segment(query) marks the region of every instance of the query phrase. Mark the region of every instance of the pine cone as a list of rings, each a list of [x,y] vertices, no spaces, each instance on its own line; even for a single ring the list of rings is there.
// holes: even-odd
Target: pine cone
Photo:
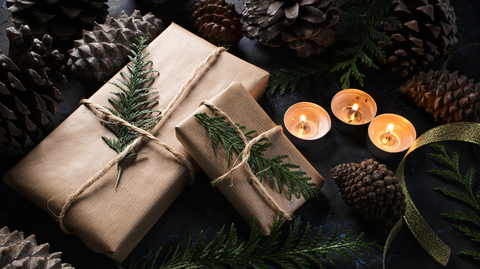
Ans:
[[[41,41],[33,37],[28,26],[22,26],[19,31],[11,27],[7,29],[7,35],[10,41],[9,58],[0,51],[0,152],[6,156],[22,155],[43,139],[44,135],[52,129],[52,124],[42,110],[46,110],[55,115],[60,111],[56,104],[64,101],[60,92],[50,80],[50,76],[65,84],[66,80],[63,74],[64,67],[61,63],[64,55],[51,48],[52,40],[51,36],[45,35]]]
[[[455,35],[457,34],[456,17],[453,7],[449,4],[449,0],[403,0],[393,0],[391,8],[395,16],[399,18],[404,27],[402,29],[387,23],[381,25],[380,30],[385,32],[389,35],[392,42],[391,46],[380,40],[379,45],[386,53],[388,71],[395,73],[400,77],[407,76],[410,71],[417,71],[425,68],[428,63],[447,54],[458,41]]]
[[[297,56],[306,57],[324,52],[325,48],[333,44],[337,38],[337,31],[336,26],[343,14],[337,5],[338,0],[245,0],[246,7],[243,12],[242,20],[244,21],[243,30],[245,36],[251,39],[257,39],[262,44],[273,47],[278,47],[284,44],[295,52]]]
[[[129,62],[128,56],[133,48],[133,43],[138,43],[137,38],[143,36],[148,39],[148,44],[164,30],[162,20],[149,13],[142,17],[139,11],[135,10],[129,18],[122,10],[118,19],[111,17],[107,17],[105,24],[99,24],[95,23],[93,31],[83,31],[83,39],[74,41],[75,47],[67,52],[70,57],[67,64],[75,78],[82,83],[94,85],[104,84],[108,80]]]
[[[426,107],[426,111],[434,116],[435,121],[443,124],[447,123],[464,121],[475,122],[480,122],[480,83],[474,83],[474,79],[469,79],[465,76],[459,77],[458,71],[451,73],[447,70],[442,72],[430,70],[428,73],[422,72],[414,76],[396,90],[406,95],[418,103],[418,107]]]
[[[234,5],[228,4],[223,0],[195,0],[192,6],[192,19],[194,22],[194,26],[198,31],[200,36],[215,45],[228,47],[237,45],[243,37],[242,30],[242,25],[240,21],[240,15],[236,11]]]
[[[378,220],[383,233],[388,233],[388,229],[392,227],[392,220],[401,218],[405,213],[406,204],[404,195],[398,181],[393,172],[388,170],[384,164],[380,164],[372,159],[358,163],[341,164],[331,169],[332,176],[341,193],[342,198],[349,207],[356,213],[369,220]]]
[[[103,22],[108,14],[108,5],[104,4],[108,0],[30,0],[26,1],[22,0],[6,0],[7,6],[12,13],[12,20],[18,28],[21,25],[29,25],[35,37],[41,37],[46,33],[61,41],[71,41],[76,38],[80,38],[83,29],[92,29],[94,21]]]
[[[35,235],[31,235],[25,239],[23,232],[15,231],[11,233],[6,225],[0,231],[0,268],[5,269],[12,269],[16,268],[29,269],[75,269],[70,264],[62,263],[60,257],[62,253],[58,252],[50,254],[49,251],[49,245],[48,243],[37,246]]]

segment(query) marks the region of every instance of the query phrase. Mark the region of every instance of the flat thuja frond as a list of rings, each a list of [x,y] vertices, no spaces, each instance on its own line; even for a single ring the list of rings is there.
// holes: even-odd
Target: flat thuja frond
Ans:
[[[387,22],[398,27],[402,27],[401,22],[395,17],[389,17],[385,16],[392,2],[391,0],[353,0],[348,5],[345,13],[339,25],[346,30],[346,34],[342,35],[337,43],[333,46],[328,47],[322,54],[303,60],[297,60],[293,63],[289,63],[286,68],[272,74],[269,81],[268,86],[272,95],[277,90],[283,95],[288,92],[293,93],[297,91],[303,92],[307,86],[318,91],[318,86],[316,85],[321,77],[325,77],[329,80],[334,79],[338,79],[342,84],[342,88],[345,89],[350,87],[352,76],[362,87],[366,71],[372,68],[378,69],[377,61],[386,62],[385,53],[377,44],[379,40],[391,44],[389,36],[377,29],[382,22]]]
[[[479,203],[480,197],[480,189],[475,197],[473,187],[473,180],[476,170],[474,166],[471,166],[464,175],[462,175],[459,166],[459,161],[460,157],[458,153],[454,151],[452,159],[446,151],[444,146],[434,143],[433,147],[437,148],[440,152],[440,154],[436,154],[430,153],[430,155],[439,159],[448,164],[452,168],[449,170],[443,170],[437,169],[428,171],[439,175],[446,176],[461,184],[465,191],[459,191],[438,187],[434,189],[439,191],[443,194],[461,201],[470,206],[477,211],[477,215],[459,210],[442,213],[442,215],[453,219],[471,223],[480,228],[480,207]],[[455,228],[464,233],[473,241],[480,242],[480,232],[476,232],[471,230],[465,226],[457,224],[452,224]],[[462,254],[470,256],[476,259],[480,259],[480,252],[468,250],[464,250],[456,254]]]
[[[331,72],[341,71],[343,73],[340,79],[343,89],[349,88],[350,84],[350,77],[354,77],[362,87],[364,85],[363,78],[366,76],[362,73],[370,68],[378,69],[378,65],[375,63],[378,59],[383,62],[386,60],[385,53],[376,43],[380,40],[384,41],[390,44],[391,42],[388,36],[384,33],[377,30],[379,25],[383,22],[388,22],[401,28],[401,23],[394,17],[383,17],[388,10],[392,2],[391,0],[374,0],[368,1],[358,0],[354,0],[342,19],[340,26],[348,29],[350,34],[354,33],[356,34],[343,36],[341,38],[352,45],[345,49],[337,52],[336,56],[341,57]]]
[[[161,112],[157,110],[153,110],[150,108],[158,102],[154,100],[147,99],[150,95],[158,93],[149,91],[153,88],[143,86],[148,82],[155,80],[152,78],[146,78],[147,75],[156,71],[151,68],[146,68],[152,62],[143,60],[150,54],[142,52],[147,46],[145,37],[139,37],[138,44],[134,44],[135,50],[131,50],[132,56],[128,56],[132,63],[127,65],[129,73],[121,72],[122,76],[125,80],[119,79],[120,84],[115,82],[109,82],[121,91],[111,93],[116,97],[107,99],[114,108],[106,107],[111,113],[137,127],[146,130],[156,125],[157,121],[161,116]],[[108,146],[120,154],[124,150],[140,135],[121,124],[109,123],[105,123],[115,135],[117,139],[102,137]],[[122,164],[125,159],[133,157],[140,153],[130,153],[123,159],[119,163],[117,179],[119,178]],[[147,117],[155,112],[159,114],[152,117]]]
[[[152,256],[150,251],[141,269],[191,268],[230,268],[234,269],[247,268],[271,268],[269,264],[275,264],[280,268],[310,268],[314,264],[324,269],[326,260],[335,266],[333,255],[338,254],[353,265],[353,257],[361,257],[361,249],[371,252],[376,248],[380,250],[384,248],[375,241],[371,242],[363,242],[363,234],[351,241],[351,230],[343,237],[338,234],[336,226],[327,243],[322,243],[324,238],[322,228],[313,239],[310,235],[312,229],[309,223],[303,228],[299,217],[289,227],[286,239],[280,240],[281,233],[280,226],[283,220],[281,214],[279,220],[274,223],[270,237],[260,238],[255,220],[253,222],[252,229],[247,242],[241,242],[238,238],[236,230],[232,223],[228,234],[224,232],[225,226],[218,232],[213,240],[209,242],[203,242],[203,232],[201,232],[194,243],[190,238],[185,249],[182,254],[179,244],[170,247],[166,252],[161,248]],[[133,269],[137,266],[132,264],[129,268]]]
[[[315,188],[315,183],[309,182],[311,177],[306,176],[306,172],[298,170],[291,170],[299,168],[299,165],[283,162],[289,156],[285,155],[281,155],[271,158],[265,157],[264,153],[272,144],[267,142],[269,138],[264,138],[252,146],[251,153],[248,163],[253,173],[257,175],[261,182],[264,178],[268,179],[272,189],[277,183],[280,195],[282,193],[283,185],[287,186],[289,200],[294,193],[299,199],[302,195],[307,199],[310,197],[316,197],[320,194],[318,188]],[[228,159],[228,166],[229,168],[234,152],[238,155],[243,152],[245,145],[240,137],[232,126],[227,123],[223,117],[210,117],[204,113],[195,114],[195,117],[204,124],[208,132],[215,155],[219,142],[222,142]],[[257,131],[252,130],[245,133],[246,139],[251,139],[250,135]],[[237,124],[242,130],[246,127]]]

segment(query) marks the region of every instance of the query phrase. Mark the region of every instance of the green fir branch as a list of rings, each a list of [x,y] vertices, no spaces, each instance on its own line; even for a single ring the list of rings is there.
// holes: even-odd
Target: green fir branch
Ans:
[[[339,25],[347,30],[348,34],[341,36],[339,41],[333,46],[328,47],[324,53],[296,63],[291,63],[286,68],[272,74],[269,81],[268,86],[272,95],[279,88],[281,96],[288,92],[293,93],[298,91],[303,93],[308,84],[312,90],[313,88],[318,93],[318,88],[311,84],[317,82],[320,77],[324,76],[328,79],[338,79],[342,85],[343,89],[349,88],[351,83],[351,76],[363,87],[365,74],[370,68],[378,69],[377,61],[386,62],[385,52],[377,45],[377,41],[383,41],[391,45],[390,37],[377,29],[382,22],[387,22],[398,27],[402,27],[401,22],[395,17],[388,17],[384,16],[389,9],[392,2],[391,0],[353,0],[348,6],[346,11]]]
[[[273,190],[276,181],[281,195],[284,183],[287,188],[290,200],[293,193],[299,198],[303,195],[307,199],[310,197],[319,197],[320,191],[314,187],[317,184],[309,182],[311,177],[306,176],[306,172],[298,170],[292,170],[300,167],[296,164],[286,163],[282,161],[289,157],[286,155],[281,155],[271,158],[265,158],[264,153],[273,143],[267,143],[268,138],[263,138],[252,146],[250,157],[248,163],[253,173],[257,174],[261,182],[263,178],[267,178]],[[243,141],[232,126],[227,123],[223,117],[210,117],[205,113],[194,114],[198,120],[204,124],[208,132],[211,142],[216,157],[216,150],[220,141],[223,144],[227,157],[229,168],[235,151],[237,155],[242,153],[245,147]],[[251,134],[256,133],[255,129],[244,133],[248,140],[252,140]],[[237,124],[241,130],[246,128]]]
[[[465,191],[457,191],[445,188],[438,187],[434,189],[439,191],[443,194],[461,201],[469,205],[478,212],[480,212],[480,206],[478,200],[480,200],[480,189],[477,196],[474,195],[473,188],[473,180],[476,170],[474,166],[471,166],[464,175],[461,174],[459,166],[459,161],[460,157],[458,153],[454,151],[452,159],[446,151],[444,146],[434,143],[432,146],[440,150],[440,154],[436,154],[430,153],[429,155],[439,159],[448,164],[451,168],[451,170],[443,170],[437,169],[428,171],[438,175],[442,175],[452,179],[461,184],[465,189]],[[442,213],[442,215],[453,219],[471,223],[480,228],[480,214],[477,215],[459,210]],[[480,242],[480,232],[475,232],[464,226],[457,224],[451,224],[457,229],[462,232],[473,241]],[[480,251],[464,250],[456,254],[463,254],[471,257],[480,260]]]
[[[142,53],[146,46],[147,39],[142,36],[137,40],[139,44],[133,44],[136,50],[131,50],[132,56],[128,56],[131,61],[127,66],[129,73],[123,72],[119,72],[127,80],[118,79],[120,83],[112,82],[108,82],[121,90],[120,92],[111,92],[116,98],[109,98],[108,100],[114,108],[106,107],[111,113],[137,127],[146,130],[156,125],[157,121],[161,116],[161,111],[149,109],[159,102],[155,100],[147,99],[151,95],[159,92],[149,92],[154,88],[145,87],[146,83],[154,80],[154,78],[147,78],[146,76],[151,73],[158,72],[150,68],[146,68],[153,62],[144,60],[150,53]],[[115,135],[118,139],[113,139],[102,136],[105,143],[119,154],[127,148],[127,147],[140,135],[129,128],[121,124],[109,123],[105,123]],[[118,163],[116,189],[121,174],[123,161],[143,153],[133,152],[128,154]],[[159,114],[152,117],[146,117],[154,112]]]
[[[372,253],[374,249],[382,250],[383,246],[379,245],[376,241],[370,242],[363,241],[363,233],[351,242],[351,231],[349,230],[343,237],[338,234],[336,225],[328,241],[322,244],[324,237],[321,227],[316,236],[312,239],[309,233],[313,230],[309,222],[302,233],[301,222],[299,217],[290,225],[286,240],[279,239],[282,233],[280,227],[282,220],[281,214],[278,221],[274,223],[271,234],[266,238],[261,238],[254,218],[251,232],[247,242],[239,241],[236,229],[232,223],[229,233],[224,233],[225,226],[219,231],[211,242],[207,243],[203,241],[204,234],[202,230],[194,242],[190,237],[183,254],[179,244],[171,246],[165,252],[161,246],[152,257],[151,250],[141,268],[146,269],[193,268],[230,268],[234,269],[247,268],[269,268],[269,264],[276,264],[280,268],[309,268],[314,264],[324,269],[326,260],[335,266],[333,255],[338,254],[354,266],[354,257],[362,257],[361,249]],[[132,263],[129,268],[133,269],[137,267]]]

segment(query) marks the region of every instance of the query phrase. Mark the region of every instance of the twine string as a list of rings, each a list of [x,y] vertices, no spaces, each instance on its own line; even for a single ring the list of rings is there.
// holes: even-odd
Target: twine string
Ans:
[[[94,175],[68,198],[62,207],[58,219],[61,228],[65,233],[72,234],[74,233],[65,226],[64,219],[66,212],[70,206],[76,199],[80,195],[104,175],[116,164],[129,154],[137,144],[139,144],[142,138],[146,137],[167,150],[185,165],[189,170],[190,179],[190,184],[193,184],[195,176],[193,166],[185,157],[178,153],[172,148],[158,139],[149,132],[135,126],[114,115],[110,111],[99,105],[84,99],[80,103],[84,105],[92,111],[95,115],[99,116],[96,112],[100,113],[107,118],[109,122],[121,124],[140,134],[133,142],[113,159],[106,164],[103,168]],[[208,63],[218,58],[218,56],[227,49],[223,47],[218,47],[209,55],[196,68],[170,102],[164,111],[164,115],[157,120],[157,124],[152,130],[152,132],[160,127],[164,123],[163,119],[168,117],[172,113],[174,105],[180,98],[197,75]]]
[[[288,220],[292,220],[292,216],[282,208],[268,192],[265,187],[260,181],[257,176],[253,173],[248,163],[251,151],[250,151],[253,145],[265,137],[272,135],[277,132],[282,130],[282,126],[276,126],[267,131],[262,133],[256,137],[249,141],[248,141],[246,137],[241,130],[229,116],[214,104],[208,101],[203,101],[201,104],[206,106],[210,108],[217,116],[221,116],[225,118],[230,125],[231,125],[241,138],[245,145],[244,149],[240,155],[242,157],[242,161],[238,164],[230,169],[227,173],[217,178],[212,180],[211,185],[217,185],[225,179],[230,177],[232,173],[233,173],[243,166],[248,176],[261,192],[264,197],[269,201],[270,205],[274,207],[279,213],[283,213],[283,217]]]

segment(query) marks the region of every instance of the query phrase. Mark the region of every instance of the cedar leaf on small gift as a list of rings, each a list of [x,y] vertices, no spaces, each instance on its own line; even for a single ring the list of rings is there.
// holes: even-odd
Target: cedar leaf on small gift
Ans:
[[[438,187],[434,189],[445,195],[459,200],[467,204],[477,211],[479,214],[473,214],[459,210],[442,213],[442,215],[453,219],[472,223],[473,224],[480,228],[480,206],[478,200],[480,200],[480,189],[475,197],[473,190],[473,180],[476,170],[474,166],[471,166],[464,175],[461,174],[459,166],[459,156],[458,152],[453,152],[453,160],[447,153],[444,146],[434,143],[432,146],[440,150],[441,154],[435,154],[431,153],[428,155],[438,158],[451,166],[452,170],[441,170],[437,169],[428,171],[439,175],[443,175],[453,179],[464,187],[466,191],[457,191],[445,188]],[[471,231],[468,227],[458,224],[452,224],[455,228],[464,233],[473,241],[480,242],[480,232]],[[480,251],[464,250],[456,254],[464,254],[480,261]]]
[[[281,155],[271,158],[265,157],[264,152],[273,144],[265,142],[269,139],[265,137],[253,145],[250,151],[250,156],[248,163],[253,173],[257,174],[260,181],[264,178],[268,178],[271,188],[273,189],[276,181],[280,195],[282,191],[283,184],[288,188],[289,201],[294,193],[299,199],[302,195],[306,199],[313,197],[319,197],[320,191],[314,187],[317,184],[309,182],[311,177],[306,176],[306,172],[298,170],[292,170],[300,167],[297,164],[285,163],[282,161],[289,155]],[[199,113],[194,116],[204,124],[208,132],[215,155],[217,158],[216,150],[220,141],[224,146],[228,161],[228,167],[230,167],[234,151],[238,155],[242,153],[246,146],[243,142],[241,138],[223,117],[210,117],[205,113]],[[256,133],[255,129],[243,133],[249,141],[252,139],[252,134]],[[237,124],[240,129],[245,129],[245,126]]]
[[[204,234],[202,230],[194,242],[190,236],[186,247],[182,253],[180,244],[170,246],[166,252],[160,247],[154,255],[150,250],[141,268],[146,269],[191,268],[230,268],[234,269],[253,268],[270,268],[273,263],[279,268],[289,269],[294,268],[311,268],[314,264],[324,269],[327,262],[335,266],[334,255],[338,254],[354,267],[354,257],[362,258],[361,248],[373,254],[373,249],[384,249],[376,241],[370,242],[365,242],[362,233],[354,240],[350,242],[351,230],[343,235],[338,234],[336,225],[329,239],[324,243],[325,239],[321,226],[315,237],[309,236],[313,229],[309,222],[303,230],[300,216],[294,222],[290,224],[286,238],[281,237],[282,233],[280,226],[283,221],[283,217],[281,213],[278,221],[273,224],[271,235],[266,238],[260,238],[254,217],[250,235],[246,242],[241,242],[232,223],[229,233],[225,233],[225,224],[210,243],[204,242]],[[128,269],[133,269],[137,266],[132,263]]]
[[[148,74],[156,72],[153,68],[146,68],[153,62],[144,60],[150,53],[142,53],[146,46],[147,39],[142,36],[137,40],[139,44],[133,44],[136,50],[131,50],[132,56],[128,56],[132,64],[126,65],[130,73],[121,72],[122,76],[127,80],[117,79],[123,86],[115,82],[107,82],[122,90],[119,92],[110,92],[119,99],[109,98],[108,100],[115,108],[106,107],[111,113],[137,127],[146,130],[156,125],[157,121],[161,116],[161,112],[157,110],[153,110],[149,108],[159,102],[147,98],[151,95],[159,92],[150,92],[152,88],[143,86],[147,83],[154,80],[154,78],[146,78]],[[107,123],[106,124],[118,139],[111,139],[104,136],[102,138],[109,146],[119,154],[127,148],[127,147],[140,135],[129,128],[121,124]],[[143,153],[135,152],[131,152],[124,157],[118,164],[117,182],[115,188],[117,188],[122,168],[122,163],[125,159],[130,158]],[[150,118],[147,116],[153,113],[159,113],[158,115]]]

